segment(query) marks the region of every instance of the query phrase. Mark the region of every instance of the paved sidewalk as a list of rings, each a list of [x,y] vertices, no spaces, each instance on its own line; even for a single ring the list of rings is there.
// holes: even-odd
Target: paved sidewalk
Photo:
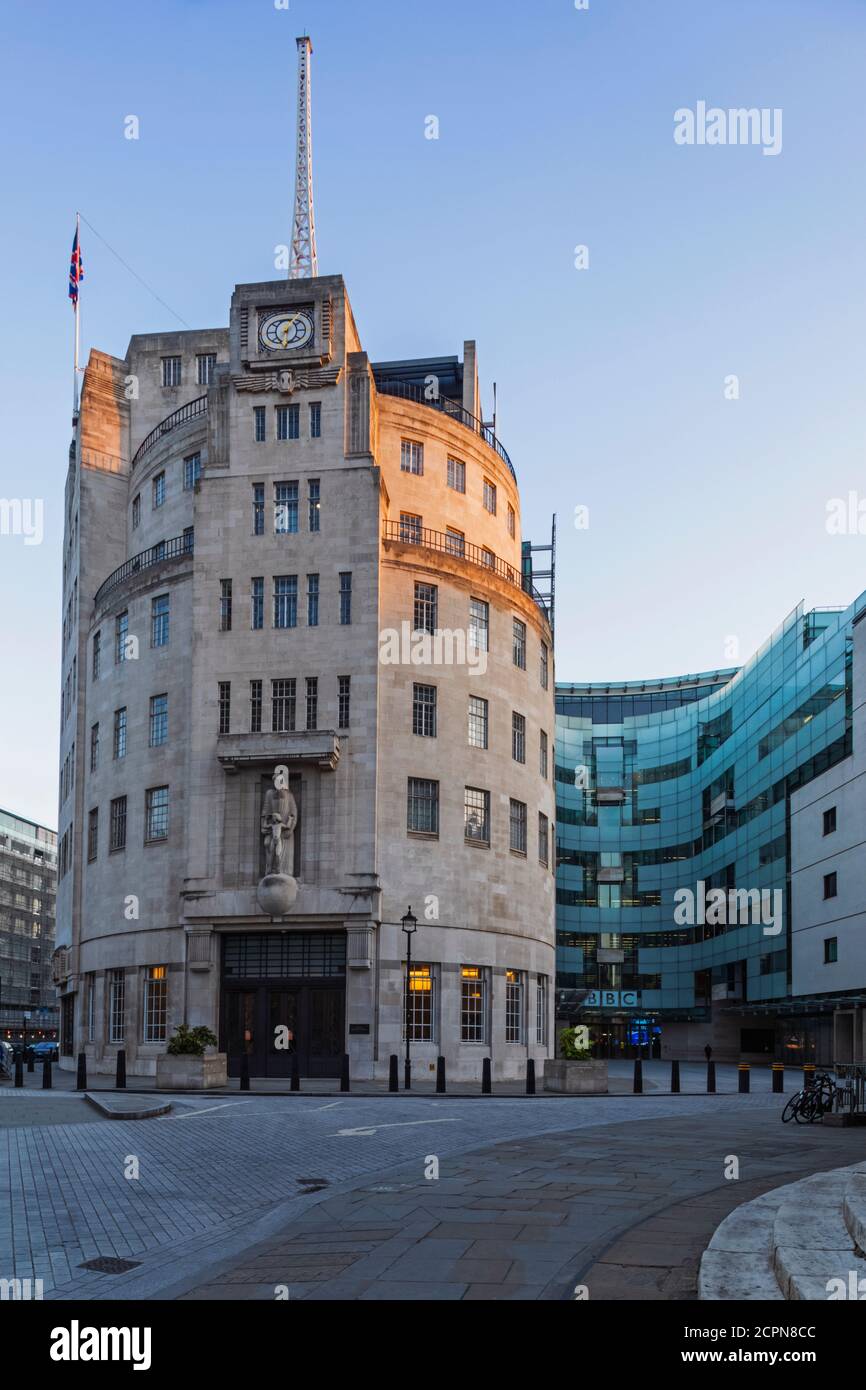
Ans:
[[[207,1280],[189,1281],[159,1295],[197,1301],[298,1299],[303,1300],[560,1300],[573,1298],[576,1286],[585,1285],[590,1299],[694,1299],[699,1259],[719,1222],[739,1203],[804,1174],[866,1158],[866,1131],[781,1127],[777,1112],[729,1112],[692,1118],[647,1118],[638,1124],[610,1124],[534,1138],[515,1139],[441,1161],[438,1181],[424,1178],[422,1160],[363,1180],[354,1190],[325,1200],[303,1213],[280,1236],[213,1270]],[[740,1181],[725,1180],[724,1170],[730,1154],[740,1159]]]

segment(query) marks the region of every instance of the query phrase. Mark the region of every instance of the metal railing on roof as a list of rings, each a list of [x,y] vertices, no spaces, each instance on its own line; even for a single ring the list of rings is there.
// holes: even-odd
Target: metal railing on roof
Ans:
[[[131,472],[143,456],[162,438],[180,425],[207,413],[207,396],[204,395],[190,402],[174,411],[157,425],[146,437],[139,446],[132,460],[131,467]]]
[[[167,560],[171,560],[194,553],[194,534],[191,530],[183,535],[167,541],[163,541],[130,559],[117,569],[105,580],[96,593],[94,602],[98,606],[110,591],[131,575],[136,574],[142,570],[159,564]]]
[[[485,424],[465,408],[462,403],[440,395],[429,397],[425,388],[416,384],[398,381],[376,381],[376,388],[379,393],[412,401],[437,410],[460,423],[482,438],[489,446],[493,448],[509,469],[516,482],[516,473],[504,446],[500,443],[490,426]]]
[[[383,541],[396,541],[429,549],[469,562],[500,577],[530,596],[549,620],[548,610],[542,598],[519,568],[509,564],[488,549],[469,542],[455,533],[443,533],[400,521],[384,521],[383,526]]]

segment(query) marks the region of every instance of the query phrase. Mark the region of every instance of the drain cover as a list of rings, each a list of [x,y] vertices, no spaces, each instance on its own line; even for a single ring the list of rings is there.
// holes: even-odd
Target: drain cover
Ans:
[[[127,1260],[115,1257],[99,1257],[82,1263],[79,1267],[85,1269],[97,1272],[112,1274],[121,1274],[139,1266],[141,1262]]]

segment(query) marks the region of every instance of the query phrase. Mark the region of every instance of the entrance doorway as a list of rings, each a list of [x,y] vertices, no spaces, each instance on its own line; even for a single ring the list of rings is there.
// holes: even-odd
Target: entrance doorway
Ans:
[[[224,939],[220,1037],[221,1049],[227,1051],[229,1076],[239,1076],[242,1053],[248,1057],[250,1076],[289,1078],[297,1054],[300,1075],[313,1078],[339,1076],[345,1045],[345,936],[341,933],[285,933],[228,936]]]

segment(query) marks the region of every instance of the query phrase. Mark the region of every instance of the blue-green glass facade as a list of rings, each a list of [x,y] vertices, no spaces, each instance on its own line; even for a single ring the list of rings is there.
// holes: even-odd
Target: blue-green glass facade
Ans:
[[[789,804],[791,792],[851,752],[851,626],[866,603],[865,594],[847,609],[795,610],[743,668],[675,679],[606,686],[557,684],[556,782],[557,798],[557,1012],[562,1020],[591,1022],[620,1009],[620,1017],[651,1015],[655,1022],[700,1023],[716,1005],[771,1003],[790,995],[789,926]],[[699,894],[698,883],[710,888],[780,891],[780,931],[769,935],[761,921],[677,924],[674,893],[685,888]]]

